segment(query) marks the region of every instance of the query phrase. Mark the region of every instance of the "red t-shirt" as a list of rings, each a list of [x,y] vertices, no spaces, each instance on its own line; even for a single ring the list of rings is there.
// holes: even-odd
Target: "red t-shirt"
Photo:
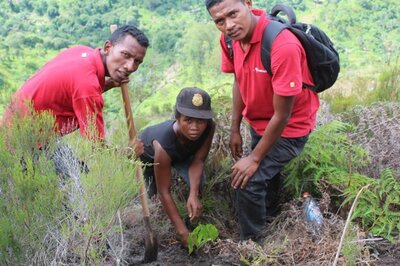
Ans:
[[[308,89],[302,89],[302,83],[313,84],[311,75],[309,71],[304,50],[297,38],[288,30],[283,30],[273,42],[271,50],[271,65],[273,76],[269,75],[263,66],[261,59],[261,41],[264,30],[270,20],[265,17],[265,11],[254,9],[252,11],[255,15],[260,17],[254,31],[249,45],[244,52],[239,42],[235,41],[232,42],[234,56],[233,61],[229,56],[229,50],[226,46],[223,33],[221,36],[220,42],[222,50],[222,56],[221,71],[227,73],[234,73],[240,89],[240,93],[245,106],[242,114],[245,119],[259,135],[263,135],[269,121],[272,117],[274,113],[273,104],[273,94],[284,96],[296,96],[296,98],[290,119],[282,134],[282,137],[292,138],[305,136],[314,128],[316,119],[316,114],[319,107],[319,99],[316,93]]]
[[[63,51],[49,62],[32,77],[24,83],[14,96],[13,101],[13,106],[7,108],[4,116],[7,117],[12,114],[11,108],[18,108],[18,112],[27,113],[26,103],[32,101],[34,110],[39,111],[51,111],[55,116],[55,129],[62,135],[70,133],[80,127],[80,134],[88,137],[88,124],[95,122],[97,134],[96,138],[104,139],[105,133],[102,111],[104,104],[102,93],[104,91],[105,79],[105,70],[100,53],[100,49],[95,49],[84,46],[76,46]]]

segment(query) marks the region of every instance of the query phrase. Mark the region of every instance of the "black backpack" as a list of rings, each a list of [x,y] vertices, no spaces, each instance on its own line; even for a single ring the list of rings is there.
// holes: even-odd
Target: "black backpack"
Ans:
[[[272,20],[267,26],[264,31],[262,40],[261,59],[264,67],[270,75],[273,75],[271,68],[271,63],[270,56],[272,43],[280,32],[285,29],[290,30],[298,39],[302,45],[305,51],[310,72],[312,76],[315,85],[303,84],[304,87],[311,89],[318,93],[330,88],[336,82],[340,69],[339,54],[335,49],[332,42],[324,32],[315,26],[299,22],[296,23],[296,17],[291,7],[282,4],[278,4],[272,8],[271,13],[266,16]],[[225,36],[225,41],[230,52],[230,57],[233,58],[233,54],[232,41],[229,37]],[[284,13],[288,19],[287,21],[281,17],[277,16],[280,12]]]

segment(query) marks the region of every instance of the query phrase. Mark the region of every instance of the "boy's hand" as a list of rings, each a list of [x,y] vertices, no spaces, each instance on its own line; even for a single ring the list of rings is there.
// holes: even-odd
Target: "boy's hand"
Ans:
[[[188,242],[189,232],[186,228],[186,230],[178,234],[179,236],[182,247],[186,249],[188,248]]]
[[[131,142],[131,141],[129,142],[127,147],[123,148],[123,153],[129,158],[131,158],[133,156],[135,156],[135,158],[139,158],[144,152],[144,146],[141,140],[139,139],[135,139],[135,140]]]
[[[189,195],[189,197],[187,201],[187,207],[188,215],[190,219],[190,221],[194,221],[198,219],[202,214],[203,207],[201,202],[200,202],[199,198],[195,196]]]

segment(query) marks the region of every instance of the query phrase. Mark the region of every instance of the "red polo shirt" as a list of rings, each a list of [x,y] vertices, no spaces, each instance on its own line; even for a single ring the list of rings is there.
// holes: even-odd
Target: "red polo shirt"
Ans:
[[[104,139],[105,133],[102,111],[104,104],[102,93],[104,91],[105,77],[105,70],[100,53],[100,49],[95,49],[84,46],[77,46],[63,51],[49,62],[32,77],[24,83],[14,96],[13,100],[14,104],[12,108],[17,107],[20,112],[26,113],[27,109],[24,103],[32,101],[34,110],[39,111],[43,111],[48,110],[55,115],[55,129],[62,135],[70,133],[79,128],[82,135],[88,136],[88,125],[95,124],[96,130],[98,134],[96,138]],[[9,106],[5,114],[5,118],[11,114],[11,109]]]
[[[233,61],[229,56],[229,52],[222,33],[220,41],[222,52],[222,58],[221,71],[227,73],[234,73],[240,89],[241,96],[245,105],[242,115],[259,135],[263,135],[269,121],[272,117],[274,113],[273,104],[273,94],[284,96],[296,96],[296,98],[290,119],[282,134],[282,137],[292,138],[305,136],[314,128],[316,119],[316,114],[319,107],[319,100],[317,94],[311,90],[302,88],[302,83],[313,84],[311,75],[309,71],[304,50],[298,40],[289,30],[285,30],[280,33],[272,44],[271,53],[271,65],[273,76],[271,77],[264,68],[261,59],[261,42],[264,29],[270,20],[265,17],[265,11],[253,9],[252,11],[255,15],[260,17],[258,22],[255,28],[248,48],[244,52],[239,42],[233,41],[233,51],[234,56]]]

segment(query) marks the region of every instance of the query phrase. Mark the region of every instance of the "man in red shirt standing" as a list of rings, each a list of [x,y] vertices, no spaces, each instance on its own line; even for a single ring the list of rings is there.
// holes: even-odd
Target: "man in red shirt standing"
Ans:
[[[263,66],[261,59],[261,46],[262,34],[270,21],[264,11],[251,8],[251,0],[206,0],[205,4],[217,28],[222,32],[220,42],[222,53],[221,71],[234,74],[233,93],[233,105],[230,144],[231,152],[236,161],[232,168],[232,186],[236,191],[236,196],[240,228],[241,240],[247,239],[260,240],[261,235],[269,219],[276,215],[278,207],[280,180],[280,172],[287,163],[301,152],[307,142],[308,136],[315,126],[316,114],[319,107],[319,100],[316,93],[308,89],[303,88],[302,83],[313,84],[311,75],[309,71],[304,50],[297,38],[288,30],[283,30],[273,42],[271,52],[271,65],[273,76],[269,75]],[[249,155],[242,157],[242,139],[240,133],[240,125],[243,118],[249,123],[251,129],[252,141],[251,146],[252,150]],[[225,44],[224,34],[232,39],[233,57]]]
[[[50,111],[55,117],[55,129],[61,136],[72,132],[79,128],[82,136],[104,141],[105,133],[102,109],[104,105],[102,94],[113,87],[129,81],[129,75],[137,70],[145,56],[149,42],[145,34],[134,26],[122,26],[117,29],[105,43],[102,49],[95,49],[85,46],[76,46],[63,51],[50,61],[24,84],[15,94],[3,117],[3,122],[10,118],[13,114],[18,113],[24,115],[29,113],[28,105],[32,105],[35,112]],[[135,146],[135,151],[138,157],[143,151],[143,144],[139,141],[129,144]],[[95,136],[90,135],[88,128],[93,120],[95,127]]]

